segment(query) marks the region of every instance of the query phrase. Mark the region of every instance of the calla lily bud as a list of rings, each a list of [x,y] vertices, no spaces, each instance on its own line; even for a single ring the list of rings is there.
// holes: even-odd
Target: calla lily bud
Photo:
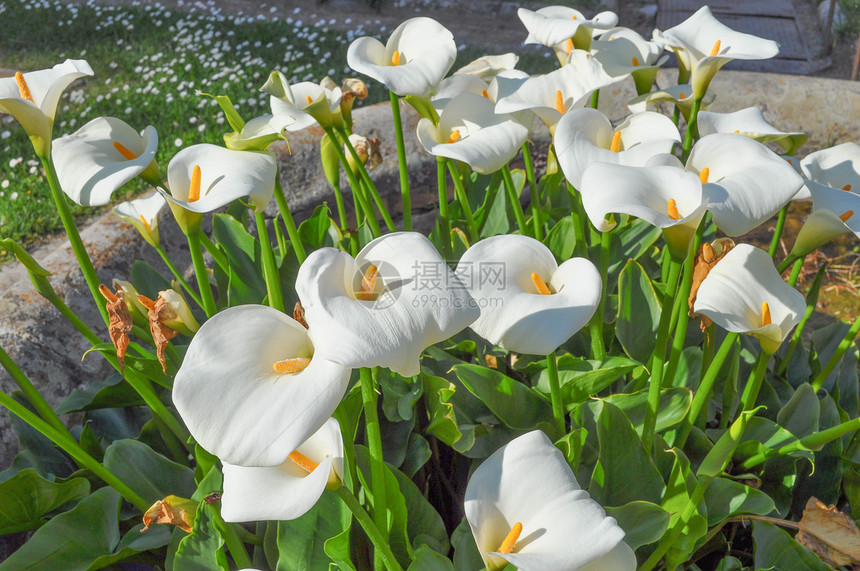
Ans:
[[[115,279],[112,284],[117,296],[121,296],[124,300],[127,308],[132,317],[137,324],[143,326],[148,325],[148,310],[138,299],[140,295],[134,286],[129,282]]]
[[[347,128],[351,130],[353,122],[351,115],[355,99],[364,100],[368,94],[368,87],[362,80],[355,78],[346,78],[343,83],[341,89],[342,94],[340,104],[340,110]]]
[[[163,308],[160,313],[159,317],[161,322],[168,327],[187,336],[192,336],[200,327],[185,299],[179,292],[170,289],[159,292],[159,301],[163,299]]]
[[[11,239],[6,239],[0,239],[0,248],[4,249],[14,256],[25,266],[35,290],[41,295],[49,300],[56,296],[56,294],[47,277],[53,274],[44,268],[19,244]]]
[[[187,533],[191,533],[194,523],[200,502],[180,497],[174,495],[170,495],[154,503],[145,513],[143,519],[144,526],[141,530],[142,533],[147,530],[151,524],[170,524],[178,527]]]

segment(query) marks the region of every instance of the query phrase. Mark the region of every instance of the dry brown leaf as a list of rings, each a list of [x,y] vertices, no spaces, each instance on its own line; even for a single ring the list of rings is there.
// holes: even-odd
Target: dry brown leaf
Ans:
[[[119,289],[114,293],[109,290],[106,286],[100,284],[99,288],[100,292],[107,301],[106,307],[109,318],[108,330],[109,336],[116,349],[117,356],[120,367],[121,374],[124,374],[124,358],[130,341],[128,335],[133,326],[133,320],[131,316]]]
[[[693,317],[698,316],[701,321],[700,325],[703,332],[711,324],[711,320],[705,316],[694,313],[693,309],[696,299],[698,290],[701,284],[708,275],[710,271],[731,249],[734,245],[733,242],[726,242],[724,241],[720,243],[721,249],[719,255],[710,243],[705,243],[700,246],[693,269],[693,275],[690,292],[688,299],[689,315]]]
[[[498,358],[493,355],[488,354],[486,355],[485,356],[485,360],[487,364],[487,366],[494,369],[498,369],[499,368],[498,363]]]
[[[796,536],[796,540],[814,552],[826,563],[834,567],[846,565],[860,565],[860,530],[852,519],[846,514],[839,511],[833,506],[827,506],[815,497],[810,497],[798,526],[800,530]]]
[[[145,296],[141,295],[137,298],[148,310],[148,317],[150,326],[150,330],[156,350],[158,360],[162,364],[163,372],[167,373],[165,353],[169,340],[175,337],[178,333],[174,330],[168,327],[162,322],[164,318],[175,317],[175,312],[166,305],[166,300],[160,296],[155,302]]]
[[[309,328],[307,323],[305,319],[305,311],[303,307],[300,302],[296,302],[293,312],[293,318],[299,323],[306,329]]]
[[[175,525],[187,533],[191,533],[199,504],[200,503],[173,495],[172,495],[154,503],[146,512],[143,517],[143,522],[144,526],[140,531],[145,532],[151,524],[170,524]]]

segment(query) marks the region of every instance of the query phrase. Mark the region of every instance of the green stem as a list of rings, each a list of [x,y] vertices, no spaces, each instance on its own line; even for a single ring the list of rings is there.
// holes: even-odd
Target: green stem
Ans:
[[[535,175],[534,166],[527,140],[522,147],[522,153],[529,187],[532,215],[532,220],[534,232],[534,237],[539,240],[542,240],[542,230],[540,220],[541,201]]]
[[[375,524],[366,511],[359,503],[349,490],[342,486],[336,490],[337,494],[352,513],[362,527],[374,546],[375,552],[379,554],[385,566],[388,571],[402,571],[402,568],[394,555],[385,536]]]
[[[729,374],[723,385],[721,408],[721,412],[719,424],[719,428],[723,429],[727,428],[733,413],[732,408],[739,384],[741,353],[740,346],[735,344],[735,350],[732,352],[730,365]],[[701,415],[696,425],[703,429],[705,428],[706,420],[706,415]]]
[[[685,261],[683,277],[675,299],[673,310],[673,322],[671,327],[674,328],[674,335],[668,363],[664,374],[664,378],[673,378],[679,362],[685,344],[687,330],[690,318],[688,305],[696,257],[704,229],[704,219],[698,228]]]
[[[797,259],[794,263],[789,279],[787,283],[793,287],[795,286],[799,277],[804,261],[803,259]]]
[[[599,89],[593,92],[591,100],[591,106],[594,110],[598,108],[599,96]]]
[[[556,353],[553,352],[547,355],[546,359],[551,399],[553,415],[556,427],[560,435],[566,434],[565,412],[563,399],[560,388],[557,359]]]
[[[385,469],[383,455],[381,433],[377,408],[377,394],[374,381],[370,369],[365,367],[360,369],[360,379],[364,413],[367,443],[370,455],[371,473],[371,488],[373,499],[373,521],[384,537],[388,537],[386,492],[385,481]]]
[[[399,97],[394,93],[390,91],[390,97],[397,150],[402,203],[403,227],[405,231],[411,231],[412,227],[411,216],[411,199],[407,166],[405,152],[405,145],[399,106]]]
[[[304,247],[299,237],[298,231],[282,189],[280,182],[279,177],[276,177],[274,194],[288,234],[291,243],[300,264],[305,261],[306,255]]]
[[[40,157],[53,199],[72,248],[80,267],[82,273],[97,307],[106,324],[109,320],[106,308],[106,302],[99,292],[99,279],[77,229],[65,195],[61,188],[52,159],[48,156]]]
[[[203,307],[207,317],[212,317],[216,312],[216,306],[208,275],[208,271],[204,262],[200,239],[201,231],[186,234],[186,235],[197,281],[203,303]]]
[[[696,137],[697,127],[697,116],[701,104],[702,98],[698,98],[694,99],[688,118],[686,131],[682,149],[681,163],[686,163],[690,153],[694,138]]]
[[[663,301],[655,348],[651,360],[651,374],[646,412],[643,427],[642,441],[646,451],[650,452],[655,434],[657,411],[661,394],[664,365],[673,303],[681,268],[681,263],[670,258],[669,276],[666,284],[666,294]]]
[[[725,360],[734,346],[739,334],[730,331],[723,341],[695,392],[686,420],[686,424],[682,429],[674,445],[675,447],[682,448],[689,434],[691,428],[696,425],[700,415],[706,408],[711,395],[712,388]]]
[[[792,253],[790,253],[777,267],[778,272],[781,274],[786,271],[786,269],[799,260],[804,259]]]
[[[452,159],[447,159],[447,166],[455,187],[456,196],[465,217],[471,240],[473,243],[479,241],[479,233],[468,198],[468,196],[463,185],[462,178],[456,168],[455,163]]]
[[[331,185],[335,199],[336,206],[339,228],[343,234],[348,231],[348,219],[346,213],[342,190],[338,181],[332,181]],[[353,188],[353,195],[361,190]],[[335,145],[339,144],[335,141],[331,145]]]
[[[443,257],[446,260],[451,260],[452,256],[451,245],[451,231],[449,221],[446,170],[445,165],[447,160],[443,157],[437,157],[437,182],[439,206],[439,236],[442,243]]]
[[[699,505],[703,501],[705,493],[713,478],[701,477],[698,481],[694,490],[671,529],[663,537],[655,550],[647,560],[639,567],[639,571],[650,571],[669,550],[681,534],[691,519]]]
[[[198,306],[203,307],[202,300],[191,287],[178,270],[167,255],[163,248],[158,244],[155,248],[168,268],[189,296],[196,302]]]
[[[396,232],[396,227],[389,212],[376,187],[369,175],[364,164],[360,159],[352,144],[349,140],[349,136],[345,129],[341,128],[339,132],[343,143],[349,151],[358,171],[360,179],[364,183],[364,187],[371,195],[389,231]]]
[[[774,257],[777,252],[784,227],[789,204],[780,209],[774,233],[769,249],[769,256]]]
[[[340,144],[337,144],[337,139],[333,129],[329,127],[325,129],[333,143],[332,147],[337,155],[340,162],[343,167],[352,190],[353,194],[359,196],[362,208],[365,212],[367,221],[370,226],[374,237],[379,237],[381,234],[377,219],[374,212],[367,203],[366,199],[363,195],[363,190],[358,181],[353,170],[350,166]]]
[[[192,451],[191,445],[187,443],[190,435],[187,429],[180,423],[163,402],[159,399],[152,386],[150,380],[134,369],[126,368],[124,378],[141,397],[154,415],[159,417],[176,437],[181,442]],[[106,359],[113,364],[115,368],[119,368],[114,355],[105,355]]]
[[[854,344],[854,340],[860,330],[860,316],[854,322],[847,333],[838,346],[835,352],[830,358],[825,366],[812,382],[812,387],[816,392],[820,390],[824,382],[835,368],[842,358],[845,352]]]
[[[250,569],[253,565],[243,543],[234,527],[237,524],[230,524],[226,523],[221,515],[217,503],[210,504],[214,526],[224,540],[231,556],[239,569]]]
[[[140,512],[145,512],[149,507],[146,501],[130,488],[121,480],[81,448],[77,442],[64,430],[60,431],[5,393],[0,390],[0,404],[50,440],[72,457],[81,468],[87,469],[118,492],[125,499],[135,506]]]
[[[574,225],[575,251],[576,255],[583,256],[587,255],[587,245],[585,233],[585,228],[587,223],[582,206],[579,194],[573,186],[569,183],[566,183],[569,195],[571,217]]]
[[[269,303],[270,307],[283,312],[284,310],[284,302],[280,287],[280,281],[272,247],[266,226],[265,217],[263,213],[255,213],[256,222],[261,248],[262,259]]]
[[[598,307],[590,323],[592,358],[598,360],[604,360],[606,356],[605,346],[603,337],[604,317],[606,299],[608,292],[608,268],[610,260],[612,233],[607,231],[601,233],[600,254],[598,270],[603,285],[599,302]]]
[[[741,397],[741,405],[740,412],[748,411],[753,409],[760,390],[771,355],[763,350],[758,355],[754,370],[751,375],[745,387]]]
[[[230,268],[226,257],[222,252],[217,245],[213,243],[209,237],[203,232],[199,232],[200,242],[203,247],[212,257],[215,263],[226,273],[228,273]]]
[[[508,193],[508,200],[511,204],[517,224],[521,234],[528,235],[528,231],[522,206],[514,185],[509,167],[506,164],[501,170],[505,186]]]
[[[5,351],[1,346],[0,348],[0,364],[9,374],[44,421],[57,431],[68,434],[67,429],[49,404],[44,399],[40,392],[33,385],[25,374]]]
[[[819,269],[806,297],[806,309],[803,317],[795,329],[792,339],[786,352],[775,372],[779,376],[785,371],[791,358],[802,338],[802,334],[808,321],[813,314],[816,308],[822,282],[827,265],[823,264]]]
[[[281,259],[286,255],[287,242],[283,230],[278,220],[282,217],[278,213],[273,220],[273,226],[275,233],[278,246],[278,254]]]

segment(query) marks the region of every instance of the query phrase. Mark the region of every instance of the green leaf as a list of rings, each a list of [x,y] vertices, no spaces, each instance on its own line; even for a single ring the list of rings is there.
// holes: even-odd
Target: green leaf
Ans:
[[[325,204],[316,207],[313,214],[306,220],[299,225],[298,230],[302,242],[314,249],[324,246],[333,246],[337,242],[332,237],[330,233],[334,224],[327,205]]]
[[[125,439],[112,442],[105,452],[104,466],[122,480],[134,491],[150,504],[162,499],[171,494],[183,497],[190,497],[195,490],[194,473],[189,467],[172,462],[143,443],[132,439]]]
[[[30,571],[86,571],[101,556],[111,554],[119,541],[118,514],[120,495],[112,489],[106,487],[98,490],[81,501],[74,509],[56,516],[36,531],[27,543],[6,559],[0,566],[0,571],[16,571],[26,569]]]
[[[421,375],[424,386],[425,401],[430,419],[425,431],[452,447],[463,437],[459,429],[453,404],[449,402],[456,390],[456,386],[443,378],[424,373]]]
[[[512,226],[509,215],[507,192],[502,188],[503,182],[501,177],[493,177],[486,192],[485,204],[476,213],[476,223],[480,225],[479,236],[483,238],[510,233]]]
[[[625,352],[632,358],[642,363],[646,363],[653,352],[656,344],[657,329],[661,311],[659,298],[645,270],[635,261],[629,260],[622,270],[618,280],[619,294],[615,333]]]
[[[685,417],[692,401],[692,393],[689,389],[681,387],[664,388],[660,395],[656,424],[656,431],[660,432],[681,422]],[[624,394],[620,393],[607,396],[602,400],[616,406],[623,411],[634,428],[641,437],[647,408],[648,388],[631,394]],[[599,408],[598,402],[592,401],[587,405],[595,411]]]
[[[643,501],[634,501],[619,507],[609,507],[605,510],[608,515],[616,519],[617,523],[625,532],[624,542],[628,544],[634,550],[641,546],[656,542],[662,537],[668,527],[670,514],[658,505]]]
[[[477,365],[463,364],[454,366],[454,371],[458,378],[469,391],[477,397],[507,426],[514,429],[527,430],[538,428],[549,428],[552,432],[552,416],[550,404],[539,396],[531,389],[498,371]]]
[[[569,410],[575,407],[578,403],[583,402],[590,396],[598,393],[640,365],[640,364],[624,357],[609,357],[602,361],[578,359],[569,360],[562,357],[559,361],[559,382],[564,402]],[[542,369],[535,386],[544,393],[549,395],[549,376],[546,369]]]
[[[559,440],[555,444],[563,453],[567,461],[574,473],[577,471],[581,458],[583,450],[587,441],[588,433],[587,429],[581,427],[574,429]]]
[[[804,383],[797,388],[789,401],[782,407],[777,416],[777,424],[798,438],[802,438],[811,434],[819,429],[819,417],[820,413],[817,396],[809,383]]]
[[[713,526],[734,515],[742,513],[760,515],[768,515],[776,509],[774,502],[768,495],[761,491],[739,482],[721,477],[712,480],[705,493],[705,502],[708,507],[708,525]]]
[[[636,500],[643,500],[658,504],[663,492],[664,484],[659,472],[644,448],[640,439],[627,417],[619,408],[610,403],[601,402],[602,408],[596,420],[597,435],[599,443],[599,459],[592,476],[589,493],[597,502],[604,506],[620,506]]]
[[[35,529],[44,523],[43,516],[70,502],[82,499],[89,494],[90,486],[89,481],[84,478],[74,478],[62,483],[57,483],[44,479],[33,469],[25,469],[0,484],[0,535]]]
[[[102,569],[138,553],[151,550],[155,550],[168,544],[172,535],[172,526],[164,525],[155,526],[142,533],[143,524],[139,524],[128,531],[122,538],[112,554],[99,557],[91,565],[90,569]]]
[[[230,127],[236,132],[241,132],[245,125],[245,122],[235,108],[229,96],[225,95],[214,95],[202,92],[198,92],[199,95],[209,97],[215,100],[221,108]]]
[[[387,419],[393,422],[412,420],[413,416],[414,405],[422,394],[422,384],[414,378],[406,378],[391,372],[382,372],[379,377],[379,383],[383,397],[382,408]]]
[[[830,571],[830,567],[824,563],[811,551],[794,540],[789,534],[772,524],[756,520],[753,524],[753,539],[755,546],[755,569],[801,570],[810,571]]]
[[[170,282],[148,263],[139,259],[134,261],[131,271],[129,280],[138,292],[139,294],[144,295],[154,300],[158,298],[158,292],[165,290],[170,289]]]
[[[450,547],[447,532],[443,520],[436,510],[422,494],[414,482],[408,477],[398,470],[392,470],[405,501],[406,510],[409,515],[407,522],[407,533],[415,549],[421,543],[425,544],[434,550],[441,553],[447,553]]]
[[[103,381],[93,383],[84,389],[75,389],[69,395],[56,409],[57,414],[64,414],[94,409],[144,405],[144,402],[137,392],[118,374],[113,374]]]
[[[339,536],[350,528],[351,514],[347,508],[334,492],[326,490],[311,510],[300,517],[290,521],[282,521],[278,523],[277,542],[279,556],[276,571],[314,571],[320,569],[326,569],[333,560],[326,552],[326,542]],[[329,547],[335,554],[343,555],[339,546],[339,541],[335,541]]]
[[[416,550],[414,559],[406,571],[454,571],[454,567],[452,563],[448,558],[429,548],[424,544]]]
[[[573,219],[569,216],[561,219],[558,223],[554,225],[543,241],[553,254],[558,262],[564,262],[572,257],[576,244]]]
[[[224,541],[216,530],[213,518],[215,514],[214,509],[211,505],[201,502],[197,512],[192,532],[181,539],[178,546],[173,562],[173,570],[178,571],[206,571],[221,570],[228,571],[229,567],[224,549]]]
[[[404,461],[400,466],[400,470],[409,477],[413,477],[426,463],[430,459],[432,455],[428,441],[422,436],[416,432],[412,432],[409,436],[406,452],[406,457]]]
[[[641,219],[632,219],[626,224],[620,225],[614,232],[616,239],[612,240],[611,244],[609,274],[609,281],[613,281],[620,268],[630,259],[637,260],[652,248],[663,233],[660,229]]]
[[[483,570],[485,566],[468,522],[464,517],[461,522],[454,531],[451,536],[451,543],[454,549],[454,568],[460,571],[476,571]]]
[[[228,274],[223,274],[221,269],[216,265],[216,276],[227,281],[222,290],[227,292],[227,306],[233,306],[243,304],[258,304],[265,298],[267,291],[262,271],[261,253],[259,241],[249,234],[242,223],[227,214],[219,213],[212,217],[212,238],[224,252],[229,268]]]

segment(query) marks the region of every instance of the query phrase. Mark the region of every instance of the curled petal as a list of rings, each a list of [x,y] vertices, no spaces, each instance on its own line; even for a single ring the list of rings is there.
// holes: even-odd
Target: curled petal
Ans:
[[[164,197],[157,192],[153,192],[147,196],[131,201],[120,203],[113,208],[113,213],[127,222],[133,225],[147,242],[154,246],[159,245],[158,216],[166,204]]]
[[[766,121],[760,109],[756,107],[751,107],[731,113],[716,113],[704,111],[700,112],[697,117],[697,126],[701,137],[716,133],[737,133],[748,137],[762,143],[774,142],[781,146],[786,154],[793,155],[808,139],[808,134],[797,132],[790,133],[780,131]]]
[[[847,186],[850,191],[856,193],[860,192],[860,146],[855,143],[849,142],[811,153],[801,161],[801,170],[806,177],[813,181],[832,188],[843,189]]]
[[[89,122],[73,134],[61,137],[53,142],[52,155],[62,190],[76,203],[85,206],[100,206],[108,203],[114,191],[143,172],[154,161],[158,142],[157,131],[150,125],[140,134],[122,120],[110,117],[100,117]],[[120,151],[114,143],[133,155],[130,159]]]
[[[586,324],[595,311],[600,298],[602,282],[594,264],[583,258],[575,258],[558,265],[550,251],[539,241],[521,235],[505,235],[484,239],[469,248],[458,264],[458,274],[481,308],[480,317],[470,326],[474,331],[492,343],[516,352],[540,355],[547,355],[567,340]],[[531,277],[534,272],[545,281],[555,293],[542,296],[536,289]]]
[[[318,354],[348,367],[384,366],[404,376],[413,376],[419,372],[419,356],[425,348],[446,339],[468,326],[479,314],[471,297],[426,237],[413,231],[387,234],[371,242],[354,258],[332,248],[323,248],[309,255],[299,270],[296,286],[308,322],[314,330],[314,342]],[[356,299],[364,273],[371,264],[377,268],[376,280],[379,285],[373,300]]]
[[[340,401],[346,388],[350,370],[316,355],[306,329],[291,318],[273,309],[263,306],[248,305],[231,308],[218,313],[204,324],[193,338],[174,383],[173,396],[177,409],[194,437],[205,449],[228,463],[246,466],[277,466],[328,419]],[[273,368],[274,363],[287,359],[310,357],[310,364],[297,374],[279,374]]]

